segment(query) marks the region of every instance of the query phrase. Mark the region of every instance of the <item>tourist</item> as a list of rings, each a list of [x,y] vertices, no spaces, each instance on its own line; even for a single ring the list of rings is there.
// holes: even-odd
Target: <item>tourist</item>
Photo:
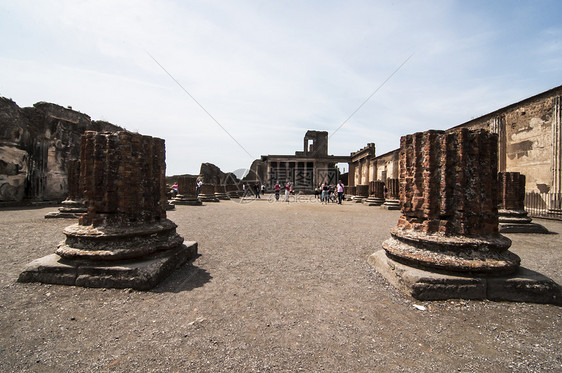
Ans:
[[[200,190],[203,183],[202,179],[199,179],[197,183],[196,184],[196,195],[197,199],[200,193]]]
[[[342,205],[342,201],[344,192],[344,186],[342,181],[340,179],[337,185],[337,186],[338,204]]]
[[[174,195],[175,198],[177,196],[179,192],[177,180],[172,186],[172,191]]]
[[[321,188],[322,189],[321,196],[321,202],[327,204],[328,202],[328,198],[329,186],[324,183],[322,183]]]
[[[265,195],[265,185],[262,184],[261,187],[261,194],[262,196]]]
[[[291,186],[289,182],[288,181],[285,185],[285,202],[289,202],[289,200],[290,190]]]
[[[244,184],[242,185],[243,197],[246,197],[246,191],[247,193],[246,188],[246,184]]]
[[[256,183],[254,186],[254,190],[257,198],[261,198],[260,195],[260,187],[259,183]]]
[[[280,186],[279,182],[276,182],[276,183],[274,187],[275,197],[276,201],[280,200],[279,199],[280,190]]]

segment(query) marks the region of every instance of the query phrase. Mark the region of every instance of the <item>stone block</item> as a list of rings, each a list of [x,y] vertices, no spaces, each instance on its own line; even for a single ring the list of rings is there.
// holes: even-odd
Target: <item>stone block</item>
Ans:
[[[184,244],[163,252],[137,260],[119,261],[102,261],[98,262],[90,261],[70,260],[64,259],[55,253],[32,261],[19,276],[18,282],[36,282],[87,287],[106,288],[132,288],[138,290],[147,290],[152,288],[169,275],[177,268],[197,256],[197,242],[185,242]]]
[[[419,300],[431,301],[436,300],[461,299],[505,301],[542,303],[562,305],[562,298],[560,286],[547,277],[526,268],[520,267],[516,273],[505,276],[473,276],[466,274],[452,274],[430,271],[406,265],[388,257],[384,250],[380,250],[368,257],[368,263],[372,266],[395,287],[407,295]]]

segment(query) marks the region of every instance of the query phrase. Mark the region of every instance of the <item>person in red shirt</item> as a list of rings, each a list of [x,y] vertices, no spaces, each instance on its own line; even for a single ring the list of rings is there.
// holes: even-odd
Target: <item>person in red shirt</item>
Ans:
[[[274,189],[275,191],[275,198],[277,202],[279,200],[280,188],[279,182],[276,182]]]

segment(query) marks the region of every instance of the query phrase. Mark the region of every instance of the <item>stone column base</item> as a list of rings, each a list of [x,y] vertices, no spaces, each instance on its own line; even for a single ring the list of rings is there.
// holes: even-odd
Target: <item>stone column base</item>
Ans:
[[[510,275],[494,277],[437,273],[405,265],[389,258],[384,250],[380,250],[368,257],[368,263],[372,266],[395,287],[406,294],[420,300],[471,299],[475,300],[512,301],[520,302],[543,303],[562,305],[562,294],[560,286],[547,277],[526,268],[520,267],[516,273]]]
[[[220,200],[213,194],[199,194],[199,197],[198,197],[201,202],[220,202]]]
[[[379,206],[383,204],[384,203],[384,199],[382,198],[373,197],[369,197],[364,200],[363,199],[363,204],[367,205],[368,206]]]
[[[85,209],[64,209],[63,211],[62,207],[58,212],[51,212],[46,214],[44,218],[74,218],[72,219],[78,218],[82,215],[88,211]]]
[[[173,199],[173,203],[177,205],[183,205],[200,206],[203,204],[202,203],[198,198],[193,195],[178,195]]]
[[[220,200],[230,200],[230,198],[227,193],[221,193],[215,192],[215,197],[219,199]]]
[[[498,210],[499,230],[500,233],[540,233],[544,234],[549,232],[546,228],[539,224],[531,223],[532,218],[528,217],[526,211],[522,210],[505,210],[502,209]]]
[[[499,233],[532,233],[547,234],[550,232],[545,227],[539,224],[533,223],[503,223],[499,222]]]
[[[44,218],[77,218],[88,211],[83,201],[66,200],[61,203],[62,205],[57,212],[51,212],[46,214]]]
[[[86,287],[105,288],[130,288],[138,290],[147,290],[152,288],[189,260],[195,258],[197,254],[197,242],[185,242],[184,244],[163,252],[137,260],[117,261],[101,261],[73,260],[65,259],[55,253],[35,260],[28,264],[18,278],[18,282],[36,282]]]
[[[400,210],[400,204],[399,200],[397,200],[387,199],[381,207],[381,208],[389,210]]]

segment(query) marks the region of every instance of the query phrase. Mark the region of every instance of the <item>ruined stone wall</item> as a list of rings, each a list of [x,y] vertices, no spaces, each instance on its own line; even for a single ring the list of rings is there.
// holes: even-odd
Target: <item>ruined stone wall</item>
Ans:
[[[498,165],[499,171],[510,172],[519,172],[526,175],[526,186],[527,192],[562,192],[553,188],[553,167],[556,162],[555,156],[560,158],[560,154],[556,155],[553,149],[553,145],[557,140],[553,135],[556,131],[556,126],[560,127],[560,123],[556,119],[556,102],[562,94],[562,87],[558,87],[465,123],[451,129],[465,128],[474,129],[486,129],[498,134],[499,138],[498,151]]]
[[[40,102],[31,107],[22,109],[10,99],[0,98],[0,202],[22,203],[24,200],[39,201],[51,200],[60,201],[66,198],[68,190],[67,171],[67,160],[78,160],[80,152],[80,141],[82,134],[87,130],[106,131],[116,131],[122,129],[109,123],[92,121],[88,115],[50,103]]]
[[[225,177],[225,173],[221,171],[219,167],[211,163],[202,163],[200,169],[200,175],[203,179],[205,183],[213,184],[217,184],[217,185],[222,183]]]
[[[455,131],[461,128],[476,130],[481,129],[490,131],[498,135],[498,172],[519,172],[526,175],[526,192],[551,193],[562,193],[562,151],[562,126],[561,109],[562,85],[553,89],[544,92],[449,129],[447,132]],[[398,150],[373,158],[376,171],[376,180],[385,180],[385,178],[398,178],[399,173]],[[365,148],[351,154],[355,158],[355,162],[350,163],[350,171],[356,176],[351,179],[357,186],[363,181],[361,177],[361,166],[357,160],[359,155],[364,152]]]
[[[378,157],[374,160],[376,171],[375,176],[376,180],[385,181],[389,178],[399,178],[399,149],[395,150]]]

